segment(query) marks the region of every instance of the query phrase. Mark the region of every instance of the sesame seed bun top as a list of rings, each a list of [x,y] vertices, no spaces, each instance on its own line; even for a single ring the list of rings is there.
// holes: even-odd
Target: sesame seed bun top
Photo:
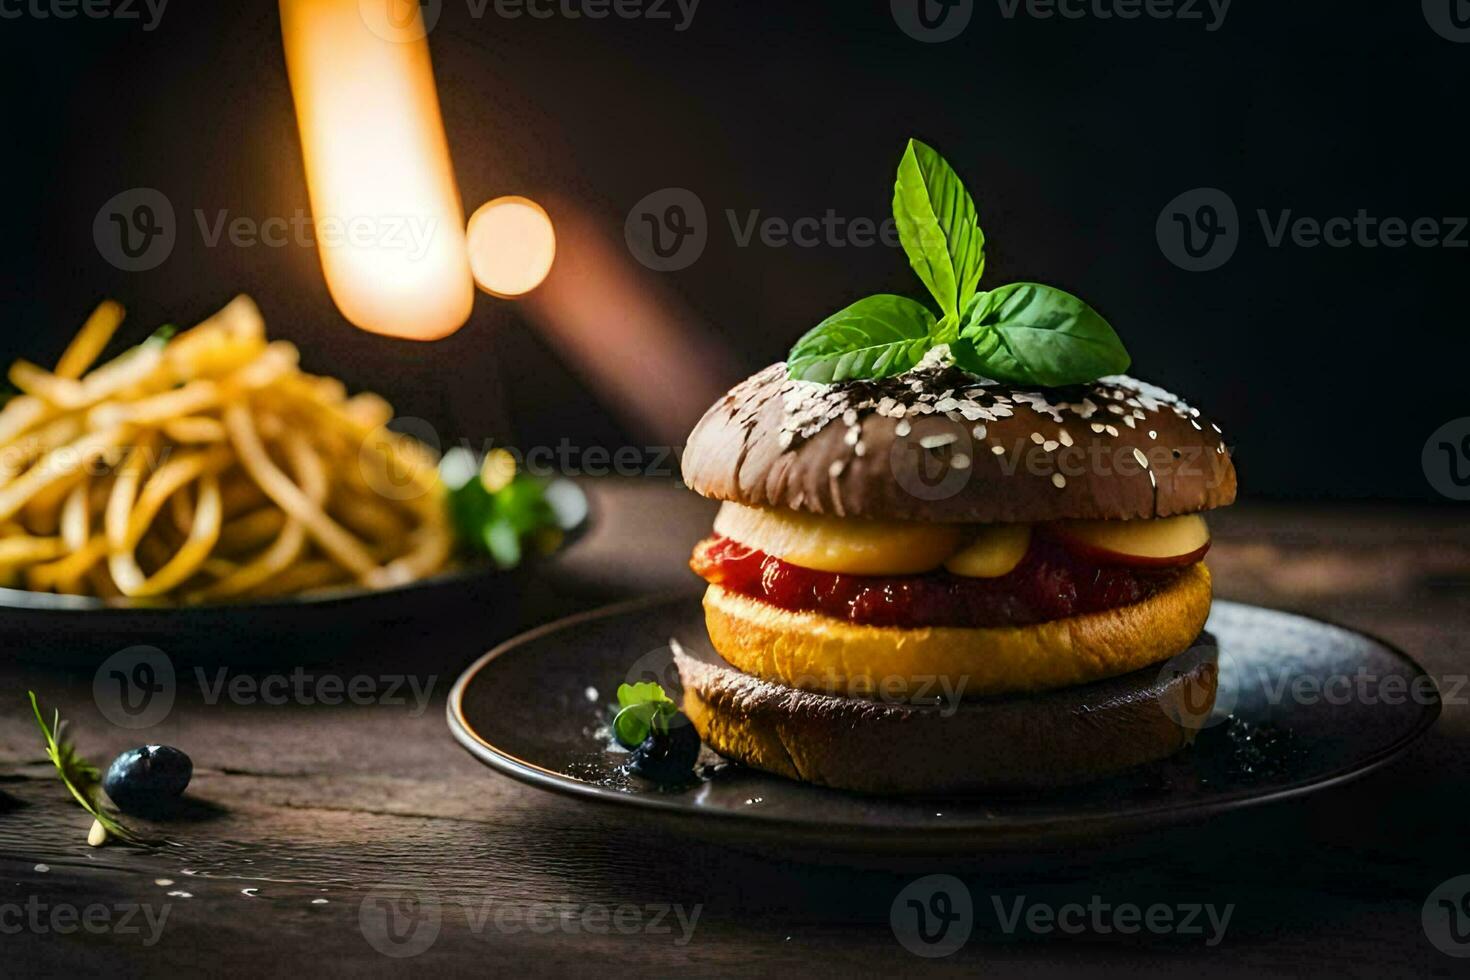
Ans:
[[[687,485],[704,496],[752,505],[861,518],[962,522],[1030,522],[1063,519],[1138,519],[1192,513],[1232,504],[1236,491],[1235,471],[1220,429],[1173,394],[1123,375],[1059,389],[1025,388],[978,379],[931,358],[909,373],[885,379],[827,384],[789,379],[784,364],[774,364],[740,383],[712,406],[691,433],[681,467]]]

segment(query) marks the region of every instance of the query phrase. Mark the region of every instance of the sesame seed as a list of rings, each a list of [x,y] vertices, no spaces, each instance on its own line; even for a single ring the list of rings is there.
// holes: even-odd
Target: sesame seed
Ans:
[[[978,424],[973,428],[972,432],[975,439],[980,440],[984,439],[988,432],[987,427],[983,424]]]
[[[1096,434],[1101,434],[1105,431],[1105,427],[1103,424],[1094,422],[1090,424],[1091,431]]]
[[[894,431],[896,436],[902,438],[908,436],[911,431],[911,425],[906,418],[896,424]]]
[[[1038,432],[1033,432],[1030,437],[1032,442],[1038,445],[1042,445],[1045,441],[1043,436]]]
[[[1147,434],[1151,440],[1157,440],[1157,434],[1156,430],[1149,430]]]
[[[1055,440],[1047,440],[1042,444],[1045,452],[1054,452],[1061,444]]]
[[[957,441],[958,436],[952,433],[942,433],[924,437],[919,440],[920,446],[926,449],[937,449],[951,444]]]
[[[1125,424],[1131,429],[1136,428],[1136,420],[1132,416],[1128,416],[1124,418]]]
[[[1066,484],[1066,479],[1062,474],[1058,473],[1052,475],[1052,482],[1055,487],[1059,489],[1065,488]]]
[[[1152,487],[1157,488],[1157,481],[1154,473],[1150,470],[1148,472],[1148,476]]]
[[[857,457],[863,457],[866,452],[866,446],[864,442],[858,441],[854,447],[854,452]]]
[[[1005,452],[1004,448],[1000,445],[994,445],[991,450],[994,455],[998,456],[1002,456]]]
[[[843,421],[846,425],[851,426],[855,425],[858,418],[857,410],[849,408],[843,412]]]
[[[845,461],[841,460],[834,460],[828,467],[829,477],[836,477],[840,475],[845,467]]]
[[[1107,425],[1104,430],[1111,436],[1115,437],[1119,436],[1119,430],[1115,426]]]
[[[1196,430],[1202,431],[1202,428],[1198,422],[1192,419],[1191,418],[1190,423]]]
[[[1149,467],[1148,460],[1144,453],[1139,449],[1135,447],[1132,452],[1135,459],[1143,469],[1147,470]]]
[[[857,443],[861,431],[859,427],[853,426],[846,431],[844,439],[846,445],[853,446]]]
[[[1059,433],[1059,441],[1064,446],[1070,447],[1074,445],[1074,441],[1067,430],[1063,429]]]
[[[1120,406],[1110,402],[1106,407],[1109,412],[1116,415],[1120,415],[1124,414],[1124,409]]]
[[[950,465],[955,469],[965,470],[969,468],[971,461],[969,456],[964,454],[955,454],[950,461]]]
[[[1223,455],[1226,451],[1225,447],[1222,443],[1221,445],[1217,447],[1217,453]]]
[[[1210,427],[1218,434],[1222,434],[1222,431],[1218,425],[1211,423]]]

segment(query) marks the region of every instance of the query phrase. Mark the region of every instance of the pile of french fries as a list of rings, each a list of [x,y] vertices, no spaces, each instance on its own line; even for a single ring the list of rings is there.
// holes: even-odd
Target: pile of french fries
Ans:
[[[434,452],[418,441],[388,429],[392,406],[372,393],[348,396],[341,381],[301,373],[295,346],[282,341],[268,342],[259,309],[242,295],[208,320],[169,339],[159,335],[92,369],[124,318],[120,305],[106,301],[92,314],[51,372],[22,359],[10,367],[9,380],[19,392],[0,409],[0,586],[110,598],[198,603],[250,600],[347,585],[384,588],[432,575],[445,567],[453,546]]]

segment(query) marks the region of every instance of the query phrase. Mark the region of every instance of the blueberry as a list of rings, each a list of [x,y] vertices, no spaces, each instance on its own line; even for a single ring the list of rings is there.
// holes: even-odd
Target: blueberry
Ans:
[[[183,793],[192,776],[192,763],[188,755],[173,747],[161,745],[145,745],[122,753],[111,763],[103,780],[103,788],[110,799],[125,813],[144,816],[164,811]]]
[[[676,783],[688,781],[701,747],[700,737],[687,717],[680,711],[668,723],[667,731],[652,731],[640,746],[632,752],[629,765],[633,772],[659,783]]]

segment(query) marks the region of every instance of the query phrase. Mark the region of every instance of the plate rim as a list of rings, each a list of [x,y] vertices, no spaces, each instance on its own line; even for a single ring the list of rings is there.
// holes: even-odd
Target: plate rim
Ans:
[[[446,719],[453,738],[469,753],[492,770],[535,788],[611,806],[626,806],[684,820],[732,822],[744,828],[769,830],[822,828],[853,836],[889,834],[894,828],[841,820],[810,821],[760,810],[697,809],[680,802],[680,796],[624,793],[557,773],[497,748],[478,736],[463,715],[463,696],[479,672],[495,659],[546,636],[594,620],[612,618],[628,612],[697,599],[698,591],[680,590],[635,598],[576,613],[532,628],[490,648],[461,673],[447,695]],[[1378,644],[1431,683],[1433,698],[1407,733],[1357,763],[1261,793],[1242,790],[1202,802],[1171,803],[1135,811],[1041,817],[1028,823],[988,827],[982,822],[942,823],[922,829],[928,837],[974,838],[983,835],[995,839],[1073,836],[1095,829],[1147,829],[1295,798],[1362,778],[1402,755],[1432,729],[1442,713],[1442,700],[1437,681],[1413,656],[1378,635],[1304,613],[1229,600],[1215,600],[1214,605],[1261,611],[1296,618],[1358,635]],[[864,795],[822,787],[814,788],[861,799]]]

